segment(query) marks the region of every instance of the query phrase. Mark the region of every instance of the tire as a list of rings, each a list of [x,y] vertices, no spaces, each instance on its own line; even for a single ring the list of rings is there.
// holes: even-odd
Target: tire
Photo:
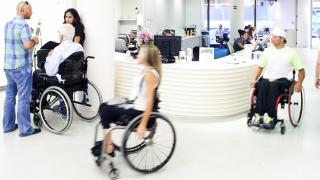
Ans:
[[[293,127],[297,127],[300,123],[302,118],[304,105],[304,89],[299,93],[294,92],[294,86],[296,83],[295,81],[291,86],[289,90],[288,99],[288,113],[290,122]]]
[[[142,140],[138,140],[136,134],[136,129],[140,122],[142,116],[138,116],[128,125],[126,130],[124,134],[121,149],[125,159],[131,168],[141,173],[151,173],[156,171],[160,169],[168,163],[174,152],[176,144],[176,135],[175,130],[172,124],[169,119],[162,115],[158,113],[153,113],[149,116],[155,120],[151,128],[150,127],[146,133],[148,135]],[[140,166],[143,161],[145,163],[140,167]],[[144,157],[139,158],[142,154]],[[168,144],[163,144],[168,141]],[[151,157],[153,159],[147,159]],[[150,165],[152,161],[152,166]],[[168,139],[168,135],[170,136]]]
[[[254,115],[254,112],[256,104],[256,99],[255,95],[256,95],[255,89],[252,89],[252,91],[250,97],[250,111],[247,116],[247,126],[250,127],[251,127],[252,119]]]
[[[67,131],[71,125],[73,116],[71,105],[71,102],[68,96],[64,90],[59,87],[55,86],[54,86],[47,88],[42,94],[40,100],[40,116],[44,126],[52,133],[61,134]],[[62,125],[57,125],[60,124]]]
[[[81,120],[88,122],[91,122],[95,120],[99,115],[99,106],[101,105],[102,101],[102,97],[100,92],[96,85],[92,82],[88,80],[88,81],[84,83],[83,91],[77,91],[73,93],[72,102],[74,110]]]

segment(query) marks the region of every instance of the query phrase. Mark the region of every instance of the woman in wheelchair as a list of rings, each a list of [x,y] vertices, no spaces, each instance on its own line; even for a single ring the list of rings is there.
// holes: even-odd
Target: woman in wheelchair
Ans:
[[[296,52],[292,49],[286,46],[285,32],[279,28],[275,28],[272,34],[271,38],[271,42],[273,46],[265,50],[263,55],[259,62],[257,67],[252,81],[251,86],[256,88],[256,105],[254,111],[254,118],[251,123],[258,126],[262,124],[265,129],[270,129],[274,127],[277,115],[276,114],[277,112],[275,106],[278,96],[291,86],[292,82],[288,79],[291,75],[292,69],[296,69],[298,72],[298,79],[294,86],[294,91],[298,92],[302,92],[302,84],[305,77],[305,73],[304,68]],[[263,71],[263,77],[260,77]]]
[[[137,63],[143,65],[143,69],[141,73],[135,78],[134,83],[131,100],[133,100],[133,104],[127,104],[124,106],[108,105],[107,103],[103,103],[100,107],[99,111],[102,125],[104,129],[109,129],[111,123],[114,123],[118,121],[122,121],[121,124],[125,124],[129,123],[128,121],[132,120],[139,115],[143,115],[142,119],[139,125],[136,130],[139,138],[143,138],[147,128],[150,115],[155,109],[155,105],[157,104],[157,100],[156,95],[159,84],[160,85],[162,69],[161,66],[160,54],[159,49],[153,46],[151,47],[141,48],[138,58]],[[113,147],[111,132],[105,136],[106,145],[104,152],[114,157],[114,145]]]

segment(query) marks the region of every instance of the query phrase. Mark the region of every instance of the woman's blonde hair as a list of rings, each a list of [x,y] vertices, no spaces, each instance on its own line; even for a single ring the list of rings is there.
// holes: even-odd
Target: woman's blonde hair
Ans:
[[[160,80],[161,82],[162,72],[162,66],[160,53],[159,49],[155,46],[145,46],[147,47],[143,47],[142,49],[145,56],[145,62],[150,66],[155,68],[159,74],[160,78],[159,82]]]

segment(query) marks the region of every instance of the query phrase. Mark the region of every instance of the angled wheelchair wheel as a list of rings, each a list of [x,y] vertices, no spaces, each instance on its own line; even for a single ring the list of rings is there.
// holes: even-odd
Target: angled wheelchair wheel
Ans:
[[[254,117],[254,112],[256,104],[256,90],[254,89],[252,89],[250,96],[250,110],[247,116],[247,123],[248,127],[251,127],[252,121],[253,115]]]
[[[288,111],[290,123],[291,123],[293,127],[297,127],[300,123],[302,118],[304,105],[304,89],[300,92],[299,93],[294,91],[294,87],[295,83],[293,83],[290,88],[289,90],[288,101]]]
[[[140,140],[137,137],[136,130],[141,120],[142,115],[136,118],[128,125],[126,130],[124,134],[121,149],[125,159],[131,168],[139,172],[144,173],[151,173],[156,171],[162,168],[169,161],[173,154],[175,149],[176,141],[176,135],[175,130],[171,122],[166,117],[159,113],[152,113],[149,120],[148,129],[146,133],[144,138]]]
[[[102,102],[102,97],[100,92],[96,85],[92,82],[88,80],[87,83],[85,83],[82,91],[78,91],[73,93],[73,100],[72,98],[73,107],[76,113],[81,119],[81,120],[89,122],[93,121],[98,117],[98,113],[99,107]]]
[[[57,134],[61,134],[68,130],[72,122],[72,111],[71,102],[68,96],[63,89],[60,88],[55,86],[54,86],[47,88],[42,95],[40,99],[40,116],[44,126],[50,131]]]

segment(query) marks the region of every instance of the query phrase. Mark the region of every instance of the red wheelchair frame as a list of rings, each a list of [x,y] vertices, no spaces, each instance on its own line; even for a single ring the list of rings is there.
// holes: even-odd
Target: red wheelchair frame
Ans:
[[[294,92],[294,87],[296,83],[296,82],[293,77],[293,79],[290,88],[281,93],[278,97],[274,107],[276,111],[276,116],[274,117],[274,121],[272,129],[279,123],[281,124],[281,134],[285,134],[286,129],[285,124],[283,119],[278,119],[278,108],[280,104],[281,109],[284,109],[286,104],[288,105],[288,115],[290,122],[290,123],[294,128],[298,126],[300,123],[303,115],[304,101],[304,91],[302,87],[302,91],[298,93],[298,98],[299,102],[295,101],[295,99],[292,99],[293,94],[297,92]],[[247,124],[249,127],[256,126],[260,128],[264,128],[267,129],[262,125],[264,124],[256,125],[252,124],[252,119],[255,113],[256,99],[256,89],[254,88],[251,93],[250,102],[251,103],[250,110],[247,117]],[[298,108],[298,115],[297,117],[294,113],[294,107],[297,106]],[[295,70],[292,75],[295,76]]]

